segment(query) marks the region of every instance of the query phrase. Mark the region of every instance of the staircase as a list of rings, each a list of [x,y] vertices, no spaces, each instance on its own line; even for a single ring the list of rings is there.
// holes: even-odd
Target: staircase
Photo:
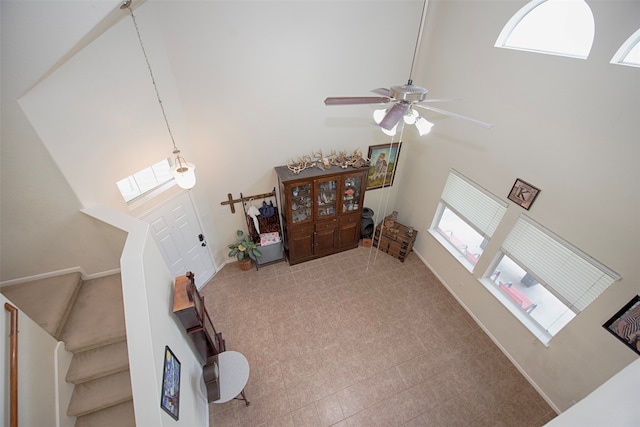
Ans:
[[[75,427],[100,427],[104,426],[133,427],[135,423],[129,370],[121,279],[119,274],[83,281],[78,272],[1,288],[0,291],[22,311],[55,338],[65,343],[65,348],[74,355],[66,377],[67,382],[74,384],[74,389],[67,412],[68,416],[77,417]]]

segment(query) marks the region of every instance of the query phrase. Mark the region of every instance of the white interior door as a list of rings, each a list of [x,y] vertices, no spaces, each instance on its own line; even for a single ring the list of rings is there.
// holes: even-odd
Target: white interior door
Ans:
[[[170,270],[174,277],[183,275],[190,271],[194,273],[196,285],[199,289],[212,278],[215,272],[213,261],[206,244],[195,209],[188,193],[183,191],[182,193],[150,213],[143,216],[141,220],[149,223],[157,243]]]

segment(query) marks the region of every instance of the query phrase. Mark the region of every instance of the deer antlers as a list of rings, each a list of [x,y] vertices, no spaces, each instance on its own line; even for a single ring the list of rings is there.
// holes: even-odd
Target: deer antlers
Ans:
[[[338,166],[344,169],[351,166],[355,168],[368,167],[370,160],[366,157],[360,149],[356,149],[352,154],[348,154],[345,150],[338,153],[333,149],[326,157],[321,150],[313,151],[311,155],[305,155],[298,157],[295,163],[291,158],[287,162],[287,166],[289,170],[295,174],[299,174],[303,170],[316,166],[322,170],[327,170],[334,166]]]
[[[299,174],[303,170],[309,167],[314,167],[316,164],[309,155],[303,155],[302,157],[298,157],[297,162],[293,162],[290,158],[287,162],[287,166],[289,170],[290,170],[295,174]]]

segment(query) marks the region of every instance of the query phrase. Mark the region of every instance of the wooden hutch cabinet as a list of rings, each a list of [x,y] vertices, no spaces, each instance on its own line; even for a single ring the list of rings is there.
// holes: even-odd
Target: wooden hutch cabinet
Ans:
[[[274,168],[278,177],[284,240],[284,248],[291,265],[357,247],[359,242],[361,221],[368,168],[350,168],[344,169],[334,167],[328,170],[314,168],[306,169],[295,175],[285,165]]]

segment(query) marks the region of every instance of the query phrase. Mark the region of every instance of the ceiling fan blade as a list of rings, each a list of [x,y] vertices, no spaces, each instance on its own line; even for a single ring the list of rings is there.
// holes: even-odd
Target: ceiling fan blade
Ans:
[[[439,113],[453,117],[458,118],[465,120],[482,127],[487,128],[492,128],[493,125],[462,115],[444,110],[430,106],[426,105],[414,104],[418,107],[430,110]]]
[[[409,108],[409,104],[400,103],[396,103],[387,113],[380,123],[379,125],[383,128],[387,130],[391,130],[403,117],[407,112]]]
[[[371,104],[382,104],[387,103],[391,100],[387,97],[329,97],[324,100],[325,105],[348,105]]]
[[[457,102],[463,100],[460,98],[429,98],[431,99],[426,99],[420,102],[423,102],[421,103],[438,102]]]
[[[390,97],[391,97],[391,93],[389,89],[385,88],[380,88],[372,90],[373,93],[376,93],[383,96]]]

